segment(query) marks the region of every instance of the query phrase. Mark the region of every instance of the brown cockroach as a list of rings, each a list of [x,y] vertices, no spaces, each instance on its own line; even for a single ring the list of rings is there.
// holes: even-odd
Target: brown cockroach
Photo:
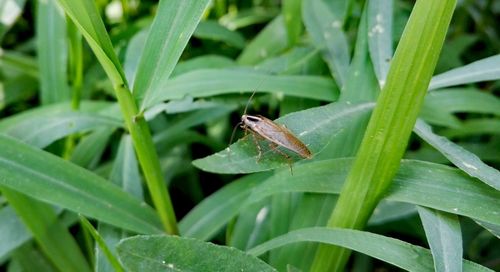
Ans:
[[[267,118],[261,115],[250,115],[246,114],[249,105],[255,93],[255,91],[249,99],[243,113],[241,120],[238,124],[245,132],[249,131],[252,135],[258,150],[258,157],[257,161],[259,161],[262,155],[262,149],[257,139],[258,138],[262,138],[269,141],[269,145],[272,150],[277,152],[284,156],[288,161],[291,172],[292,170],[290,157],[282,151],[277,148],[282,147],[299,155],[300,157],[309,159],[312,158],[312,153],[304,143],[300,140],[288,129],[283,125],[278,124]],[[234,129],[231,138],[231,142],[234,134]]]

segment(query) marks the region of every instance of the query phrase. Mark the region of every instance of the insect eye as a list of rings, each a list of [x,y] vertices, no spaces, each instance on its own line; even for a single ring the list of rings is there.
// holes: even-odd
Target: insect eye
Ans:
[[[256,122],[255,123],[260,121],[260,118],[255,117],[251,116],[248,116],[246,117],[248,121],[252,122]]]

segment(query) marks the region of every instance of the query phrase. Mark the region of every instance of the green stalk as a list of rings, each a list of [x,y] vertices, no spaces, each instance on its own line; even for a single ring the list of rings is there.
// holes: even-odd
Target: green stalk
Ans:
[[[158,158],[147,123],[142,114],[138,110],[137,104],[130,91],[121,65],[115,53],[110,39],[96,6],[95,2],[91,0],[82,0],[78,1],[68,0],[59,0],[59,2],[67,14],[73,21],[83,35],[99,61],[113,85],[120,108],[127,127],[132,138],[133,144],[155,207],[167,233],[172,234],[178,234],[178,229],[175,215],[169,194],[166,187]]]
[[[115,86],[115,92],[128,129],[131,135],[136,153],[146,180],[150,194],[167,233],[172,234],[179,234],[176,219],[170,197],[167,191],[158,157],[152,139],[148,125],[142,113],[139,113],[137,105],[133,96],[129,89],[124,85]]]
[[[67,23],[67,30],[69,41],[69,53],[68,57],[69,63],[69,69],[72,93],[71,94],[71,106],[72,110],[78,110],[80,106],[81,97],[81,93],[83,78],[83,57],[82,40],[81,35],[73,22],[68,18]],[[75,143],[78,137],[77,135],[73,134],[66,138],[64,153],[63,157],[66,159],[70,158],[75,146]]]
[[[455,6],[457,0],[418,0],[415,5],[397,49],[389,71],[386,84],[379,97],[358,153],[342,190],[336,206],[328,222],[327,227],[362,229],[371,215],[374,209],[385,193],[399,167],[400,161],[404,153],[413,127],[415,123],[432,75],[436,65]],[[320,245],[316,254],[311,271],[342,271],[350,255],[350,251],[340,247],[325,245]]]

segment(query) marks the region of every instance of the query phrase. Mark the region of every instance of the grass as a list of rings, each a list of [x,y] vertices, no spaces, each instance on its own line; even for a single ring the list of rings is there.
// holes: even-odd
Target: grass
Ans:
[[[493,1],[385,1],[252,1],[161,1],[157,3],[126,1],[58,0],[40,1],[8,0],[0,4],[0,80],[0,259],[1,268],[44,271],[156,271],[160,270],[219,271],[295,271],[392,270],[396,267],[412,271],[478,271],[499,270],[500,196],[499,116],[500,40],[495,24],[499,9]],[[264,115],[287,127],[313,152],[313,158],[305,161],[292,154],[293,176],[286,159],[266,147],[260,161],[254,141],[244,136],[227,148],[231,132],[253,91],[257,91],[248,113]]]

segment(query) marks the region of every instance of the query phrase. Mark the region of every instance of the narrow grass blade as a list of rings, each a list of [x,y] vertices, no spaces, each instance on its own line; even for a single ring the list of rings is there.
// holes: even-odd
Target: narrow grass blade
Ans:
[[[226,186],[212,195],[204,199],[203,202],[193,209],[180,221],[179,226],[183,236],[191,237],[203,240],[208,240],[222,228],[229,220],[237,215],[240,209],[238,204],[246,200],[250,194],[251,189],[260,184],[270,175],[268,174],[257,174],[255,175],[247,176],[237,180]]]
[[[303,28],[301,12],[302,0],[285,0],[282,4],[282,12],[284,20],[286,26],[288,41],[289,45],[292,46],[298,42],[300,38]]]
[[[57,4],[57,0],[38,1],[37,10],[37,23],[36,27],[37,37],[37,52],[40,75],[41,95],[41,102],[45,104],[61,102],[70,99],[70,92],[67,83],[67,74],[68,46],[66,34],[66,23],[64,13]]]
[[[456,166],[471,176],[479,179],[483,182],[500,191],[500,172],[494,168],[484,163],[475,155],[444,137],[437,135],[433,133],[431,127],[421,120],[418,120],[414,130],[420,137],[443,154],[447,158]]]
[[[63,8],[66,13],[75,23],[75,24],[85,38],[100,62],[103,68],[112,82],[114,86],[118,86],[126,84],[125,76],[120,63],[115,53],[103,22],[97,10],[95,2],[87,0],[81,1],[59,0],[59,3]]]
[[[0,188],[3,194],[28,228],[46,255],[60,271],[91,271],[90,267],[76,242],[69,231],[57,218],[57,214],[50,205],[36,201],[25,195],[10,188],[5,188],[3,183]],[[0,170],[1,176],[5,177],[10,174]]]
[[[419,161],[402,161],[401,167],[388,190],[384,199],[391,201],[410,203],[464,216],[494,224],[500,224],[500,218],[497,213],[500,208],[500,204],[497,200],[500,196],[500,192],[492,189],[486,185],[474,179],[463,174],[461,170],[442,165]],[[249,204],[278,193],[301,192],[338,194],[343,186],[345,178],[351,166],[353,160],[344,158],[318,161],[294,166],[294,176],[290,175],[289,169],[283,169],[269,178],[260,186],[255,187],[248,199]]]
[[[433,77],[431,82],[429,86],[429,90],[447,87],[478,82],[492,80],[496,80],[500,79],[500,55],[496,55],[480,60],[479,60],[469,64],[446,72]]]
[[[122,228],[141,233],[156,233],[160,232],[158,219],[154,211],[95,174],[50,154],[27,145],[5,136],[0,136],[0,173],[4,178],[0,181],[1,185],[26,194],[36,199],[51,203]]]
[[[84,216],[80,215],[79,217],[82,224],[85,229],[90,233],[96,244],[102,251],[108,260],[111,264],[115,272],[123,272],[124,270],[119,261],[113,254],[110,249],[106,244],[106,243],[99,233],[92,225]]]
[[[13,73],[17,73],[29,76],[33,78],[38,79],[40,76],[36,59],[30,56],[13,51],[2,50],[0,52],[0,66],[6,71]]]
[[[242,50],[245,46],[245,40],[242,34],[238,32],[230,30],[223,26],[218,23],[218,22],[210,20],[202,21],[198,24],[196,29],[193,34],[193,36],[200,39],[204,39],[223,42],[229,45]]]
[[[349,47],[346,36],[342,29],[343,25],[343,19],[339,16],[338,12],[330,8],[327,3],[326,3],[321,0],[314,0],[312,1],[303,1],[302,14],[305,26],[315,42],[315,46],[323,52],[324,58],[330,69],[332,75],[338,85],[343,86],[346,81],[350,58]]]
[[[223,69],[202,69],[186,73],[170,80],[162,86],[158,86],[160,89],[152,94],[147,101],[144,102],[144,107],[149,108],[164,100],[177,99],[181,99],[187,97],[197,98],[232,93],[272,91],[278,93],[278,92],[287,95],[329,101],[335,101],[338,95],[338,90],[333,81],[325,77],[313,76],[279,76],[269,75],[247,70]]]
[[[132,87],[135,83],[135,79],[139,64],[140,64],[142,53],[144,49],[149,32],[149,28],[145,28],[134,35],[130,40],[125,54],[124,67],[124,72],[129,83]]]
[[[208,271],[277,271],[261,260],[236,249],[204,242],[190,238],[184,238],[176,236],[137,236],[122,240],[118,246],[118,252],[121,260],[127,270],[132,272],[139,271]]]
[[[492,114],[500,117],[500,100],[497,96],[475,89],[469,89],[453,88],[451,89],[438,90],[427,93],[424,104],[432,111],[441,109],[446,112],[451,113],[462,113],[464,112],[473,113]]]
[[[110,175],[110,180],[131,195],[142,201],[143,199],[143,194],[141,181],[141,177],[139,172],[138,163],[134,153],[131,137],[128,135],[124,135],[121,140],[115,160]],[[98,231],[102,237],[111,254],[117,256],[116,246],[122,238],[130,237],[131,233],[122,229],[102,222],[98,222]],[[97,246],[95,248],[95,271],[116,271],[111,261],[106,255],[109,255],[101,247]]]
[[[274,20],[269,23],[253,40],[249,43],[238,57],[237,62],[242,65],[255,65],[268,58],[276,55],[284,51],[288,47],[287,34],[284,23],[284,20],[282,16],[277,16]]]
[[[12,207],[8,206],[3,206],[0,211],[0,238],[2,242],[0,245],[0,259],[4,259],[16,248],[20,246],[31,238],[29,231],[16,214]]]
[[[208,0],[189,1],[181,0],[172,0],[170,1],[160,1],[157,12],[149,33],[145,46],[148,50],[142,52],[140,63],[138,67],[133,89],[134,95],[137,101],[141,101],[148,100],[148,96],[152,95],[159,90],[158,85],[162,82],[168,79],[197,25],[210,1]],[[138,102],[139,108],[144,109],[144,104]]]
[[[258,246],[248,251],[249,254],[256,256],[260,255],[272,249],[292,243],[309,241],[336,245],[351,249],[368,255],[396,266],[409,271],[433,271],[432,260],[432,256],[429,250],[393,238],[385,237],[380,235],[362,231],[342,229],[337,228],[333,229],[316,227],[297,230],[276,238]],[[465,260],[461,260],[466,271],[493,271],[476,263]]]
[[[368,26],[369,30],[368,35],[368,41],[371,58],[375,72],[379,82],[379,86],[383,88],[385,84],[390,62],[393,56],[393,50],[392,45],[393,37],[392,33],[393,23],[393,0],[374,0],[368,2]]]
[[[328,227],[335,227],[359,229],[364,227],[372,212],[391,183],[392,179],[396,173],[425,96],[433,72],[436,65],[455,6],[457,0],[438,1],[426,0],[417,1],[413,10],[397,49],[389,71],[386,84],[377,101],[377,106],[372,115],[356,158],[336,206],[328,223]],[[350,254],[348,250],[336,247],[321,245],[318,250],[311,271],[342,270],[346,263]]]
[[[434,262],[434,267],[435,271],[452,272],[462,272],[462,255],[463,251],[462,246],[462,235],[460,227],[460,223],[457,216],[421,207],[418,207],[418,211],[423,224],[427,239],[430,246]]]
[[[83,136],[76,146],[71,156],[70,161],[78,165],[88,169],[94,169],[102,158],[102,154],[103,154],[107,146],[109,140],[111,136],[116,130],[113,128],[103,127],[105,128],[99,128],[92,132],[91,134]]]
[[[440,133],[445,137],[450,138],[454,138],[469,137],[475,135],[486,135],[490,134],[492,135],[496,135],[500,134],[500,118],[475,118],[477,119],[472,119],[462,122],[460,126],[444,130]]]

